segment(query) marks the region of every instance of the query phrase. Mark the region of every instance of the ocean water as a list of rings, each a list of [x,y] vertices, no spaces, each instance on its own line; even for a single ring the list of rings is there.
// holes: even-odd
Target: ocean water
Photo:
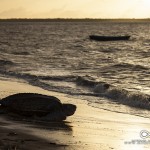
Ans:
[[[150,117],[150,36],[150,22],[96,22],[92,21],[86,22],[83,21],[79,22],[64,21],[58,22],[34,22],[0,22],[0,77],[15,79],[22,79],[30,84],[38,86],[48,90],[56,91],[68,94],[69,97],[76,97],[87,100],[91,106],[112,111],[131,114],[146,117]],[[131,37],[129,41],[114,41],[100,42],[92,41],[88,38],[90,34],[103,35],[130,35]]]

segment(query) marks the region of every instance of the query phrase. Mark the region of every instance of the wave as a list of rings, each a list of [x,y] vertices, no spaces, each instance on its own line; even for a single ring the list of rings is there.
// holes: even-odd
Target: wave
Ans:
[[[6,76],[9,76],[23,79],[29,82],[29,84],[36,86],[38,86],[47,90],[50,90],[69,94],[74,95],[93,96],[98,97],[104,97],[111,101],[121,104],[127,105],[133,107],[150,110],[150,95],[147,95],[143,93],[138,93],[129,91],[125,89],[115,86],[103,81],[97,81],[97,79],[91,76],[77,76],[73,75],[59,76],[40,76],[24,73],[17,73],[9,71],[2,71],[1,69],[0,73]],[[64,82],[68,84],[68,85],[73,84],[77,85],[76,86],[75,88],[70,86],[64,86],[60,84],[59,85],[60,82]],[[59,82],[57,83],[59,84],[52,84],[53,82],[55,83]]]
[[[15,72],[11,71],[0,70],[1,75],[2,74],[5,74],[6,76],[10,76],[19,78],[24,79],[39,80],[37,79],[41,80],[39,79],[43,80],[47,80],[62,81],[69,81],[67,82],[72,81],[76,79],[76,76],[71,75],[61,76],[46,76],[36,75],[28,73]]]
[[[99,84],[94,88],[94,92],[96,92],[100,96],[108,98],[108,99],[116,102],[122,104],[127,105],[133,107],[144,109],[150,110],[150,95],[148,95],[141,93],[133,92],[120,88],[113,86],[109,85],[111,86],[105,86],[105,84]]]
[[[0,62],[1,65],[14,65],[14,62],[7,60],[5,60],[1,59]]]
[[[78,85],[92,87],[94,87],[97,83],[94,78],[93,78],[90,76],[83,76],[85,77],[81,76],[78,76],[76,79],[77,86]]]
[[[18,55],[30,55],[30,53],[25,51],[21,52],[14,52],[11,54]]]
[[[144,109],[150,110],[150,95],[148,95],[141,93],[133,92],[117,87],[106,82],[100,82],[94,81],[94,79],[87,77],[78,77],[77,79],[77,83],[82,86],[87,86],[92,88],[93,92],[93,94],[92,95],[90,94],[88,95],[94,96],[104,97],[110,99],[108,100],[114,101],[121,104],[127,105],[133,107]]]
[[[65,81],[70,82],[75,81],[77,77],[73,75],[67,75],[65,76],[37,76],[41,79],[44,80],[48,80],[61,81]]]
[[[136,93],[130,92],[126,90],[122,89],[110,89],[112,90],[108,90],[108,92],[104,95],[107,97],[120,103],[126,105],[139,108],[146,109],[150,110],[150,96],[148,95],[147,95],[140,93]]]
[[[150,69],[146,67],[141,65],[137,65],[126,63],[118,63],[120,64],[116,64],[110,67],[116,68],[120,69],[118,68],[122,69],[122,68],[126,69],[130,69],[135,71],[142,70],[148,70]]]

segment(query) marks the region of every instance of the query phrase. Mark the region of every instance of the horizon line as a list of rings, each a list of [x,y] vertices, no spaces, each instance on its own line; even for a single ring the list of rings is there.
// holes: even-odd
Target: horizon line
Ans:
[[[150,18],[87,18],[89,17],[85,18],[61,18],[57,17],[59,18],[0,18],[0,20],[10,20],[17,19],[15,20],[20,19],[20,20],[23,19],[27,19],[32,20],[30,19],[37,20],[39,19],[40,20],[48,19],[46,20],[50,19],[48,20],[54,20],[58,19],[59,20],[60,19],[65,20],[69,19],[72,20],[70,19],[75,20],[82,20],[80,19],[87,20],[85,19],[89,20],[87,19],[92,20],[150,20]]]
[[[91,21],[89,20],[93,21],[91,20],[96,21],[150,21],[150,18],[0,18],[0,21],[20,21],[18,20],[23,21],[23,20],[26,21],[32,21],[30,20],[37,21],[45,21],[43,20],[48,21],[54,21],[52,20],[59,21],[70,21],[68,20],[77,21],[82,21],[80,20],[85,21],[89,21],[87,20]]]

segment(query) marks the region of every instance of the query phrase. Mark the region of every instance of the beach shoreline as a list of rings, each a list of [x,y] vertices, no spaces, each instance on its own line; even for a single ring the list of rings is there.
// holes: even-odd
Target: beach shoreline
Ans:
[[[91,149],[100,150],[108,150],[117,149],[121,150],[132,149],[150,149],[150,144],[140,144],[136,143],[134,144],[130,141],[135,140],[143,140],[140,136],[140,131],[145,130],[150,131],[150,120],[147,118],[140,117],[127,114],[118,113],[100,109],[89,106],[87,101],[79,98],[73,98],[65,94],[45,90],[39,87],[29,85],[29,84],[21,82],[9,80],[0,80],[0,99],[12,94],[25,92],[29,93],[37,93],[55,96],[59,98],[62,103],[71,103],[76,105],[77,109],[74,115],[68,118],[63,122],[47,122],[29,119],[21,118],[17,118],[3,114],[0,114],[0,150],[7,149],[38,149],[42,149],[46,150],[53,149],[83,149],[87,150]]]

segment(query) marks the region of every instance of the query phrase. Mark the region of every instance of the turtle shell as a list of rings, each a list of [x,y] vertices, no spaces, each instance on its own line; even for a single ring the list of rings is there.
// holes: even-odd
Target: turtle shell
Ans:
[[[56,111],[60,111],[61,112],[63,111],[63,107],[62,104],[59,99],[53,96],[49,96],[40,94],[32,93],[21,93],[17,94],[11,95],[7,97],[2,99],[1,102],[0,102],[2,106],[7,107],[8,110],[14,112],[15,112],[21,115],[32,116],[34,115],[41,116],[47,115],[48,113],[52,113]]]

